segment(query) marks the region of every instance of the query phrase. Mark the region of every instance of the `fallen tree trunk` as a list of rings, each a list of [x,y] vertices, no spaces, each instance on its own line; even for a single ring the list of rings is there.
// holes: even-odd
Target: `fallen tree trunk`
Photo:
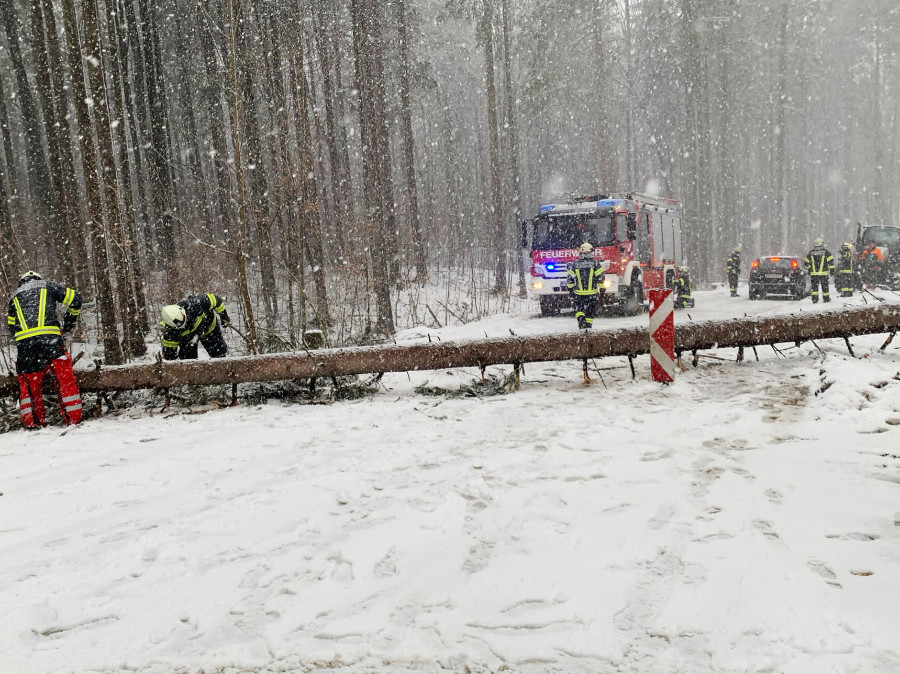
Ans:
[[[327,349],[304,353],[286,353],[195,361],[173,361],[144,365],[114,366],[99,370],[76,372],[82,392],[166,388],[187,385],[210,385],[389,372],[425,370],[578,359],[645,354],[649,352],[649,329],[641,327],[522,337],[512,337],[454,342]],[[783,316],[676,324],[675,336],[676,352],[732,347],[744,347],[900,331],[900,305],[882,305],[871,307],[795,314]],[[0,392],[10,396],[18,391],[11,376],[3,384]]]

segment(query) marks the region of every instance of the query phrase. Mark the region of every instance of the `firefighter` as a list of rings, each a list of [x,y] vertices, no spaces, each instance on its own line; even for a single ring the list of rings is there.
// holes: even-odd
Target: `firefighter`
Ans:
[[[727,259],[726,264],[726,269],[731,297],[737,297],[738,280],[741,270],[741,261],[742,245],[736,245]]]
[[[694,307],[694,301],[692,297],[692,284],[689,275],[689,270],[687,266],[680,266],[678,269],[678,275],[674,282],[674,287],[676,295],[674,304],[674,308],[678,309],[683,308],[690,308]]]
[[[185,359],[196,359],[198,355],[198,342],[203,345],[210,357],[215,358],[224,357],[228,351],[221,329],[230,325],[230,319],[222,299],[214,293],[188,295],[176,304],[164,306],[161,310],[162,342],[162,352],[164,360]]]
[[[595,310],[603,275],[603,265],[593,257],[593,247],[588,241],[579,246],[579,260],[569,265],[567,282],[566,286],[572,298],[579,329],[590,329],[592,326]]]
[[[836,277],[836,289],[840,291],[841,297],[852,297],[854,289],[856,286],[856,262],[852,248],[852,243],[846,242],[841,246],[837,264]]]
[[[8,305],[8,325],[17,346],[16,369],[20,392],[19,411],[24,427],[28,429],[43,427],[46,413],[42,393],[44,376],[50,373],[59,398],[59,407],[63,420],[67,425],[80,423],[82,416],[82,402],[72,367],[72,361],[65,344],[65,335],[74,329],[82,304],[82,295],[73,288],[45,280],[37,272],[29,271],[20,277],[19,284]],[[57,315],[58,304],[68,305],[61,328]]]
[[[804,261],[804,265],[810,275],[812,288],[811,295],[813,303],[818,303],[820,288],[822,292],[823,302],[830,303],[829,280],[829,275],[833,275],[835,271],[835,263],[833,255],[824,247],[824,241],[820,236],[813,240],[813,249],[808,252]]]

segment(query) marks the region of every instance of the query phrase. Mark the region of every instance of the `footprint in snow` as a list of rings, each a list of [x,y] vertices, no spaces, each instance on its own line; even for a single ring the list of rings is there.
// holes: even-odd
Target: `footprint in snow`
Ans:
[[[808,560],[808,565],[811,570],[819,575],[830,585],[837,588],[841,588],[842,586],[837,580],[836,574],[834,572],[826,563],[818,559],[812,558]]]

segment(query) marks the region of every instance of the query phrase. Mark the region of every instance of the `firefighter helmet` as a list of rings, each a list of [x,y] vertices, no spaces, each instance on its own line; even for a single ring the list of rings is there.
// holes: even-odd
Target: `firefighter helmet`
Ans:
[[[678,267],[678,271],[682,274],[686,274],[689,270],[687,266],[683,265]]]
[[[851,250],[853,246],[854,245],[850,242],[844,242],[841,247],[842,250]]]
[[[35,280],[42,280],[42,276],[34,271],[27,271],[20,277],[19,282],[19,286],[27,282]]]
[[[734,247],[733,252],[737,253],[741,253],[742,251],[742,245],[739,244]]]
[[[585,242],[580,245],[579,250],[580,254],[589,254],[593,252],[593,246],[589,242]]]
[[[184,325],[186,316],[184,308],[176,304],[174,305],[166,305],[161,310],[161,318],[164,325],[171,327],[179,328]]]
[[[818,237],[813,240],[813,246],[816,247],[820,247],[824,246],[824,240],[822,237]]]

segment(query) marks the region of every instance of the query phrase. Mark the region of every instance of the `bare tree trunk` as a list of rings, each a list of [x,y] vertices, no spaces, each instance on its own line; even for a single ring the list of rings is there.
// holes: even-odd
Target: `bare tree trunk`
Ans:
[[[234,254],[238,272],[240,290],[247,328],[248,350],[252,353],[257,353],[258,337],[248,282],[245,253],[247,234],[247,227],[245,213],[245,202],[244,169],[242,156],[241,121],[239,99],[240,86],[237,49],[243,42],[239,26],[240,18],[234,6],[236,0],[228,0],[230,49],[231,100],[232,130],[235,160],[235,172],[237,184],[237,233],[234,239],[235,249]]]
[[[13,69],[24,128],[27,170],[19,179],[27,178],[32,198],[29,202],[29,209],[35,209],[38,221],[47,219],[49,235],[44,242],[51,253],[56,253],[64,237],[59,216],[59,211],[43,146],[40,126],[42,117],[31,86],[28,80],[24,58],[19,42],[20,35],[24,35],[14,2],[0,1],[0,18],[6,33],[9,58]],[[56,265],[56,259],[50,259],[45,262]]]
[[[335,91],[333,68],[340,68],[340,58],[333,58],[332,41],[327,38],[329,34],[337,34],[336,18],[333,14],[332,0],[317,3],[314,16],[318,21],[314,34],[322,87],[325,134],[330,172],[330,189],[334,220],[327,229],[335,239],[337,246],[331,246],[332,251],[330,258],[337,260],[346,252],[346,241],[344,235],[347,226],[353,219],[351,177],[346,155],[341,153],[342,147],[346,153],[346,138],[343,132],[343,123],[341,119],[340,102]]]
[[[117,9],[110,25],[115,27],[116,40],[115,55],[122,87],[121,112],[123,118],[120,139],[121,157],[120,161],[123,173],[123,191],[126,212],[125,223],[125,235],[128,240],[128,251],[133,278],[131,291],[135,299],[138,329],[141,334],[146,333],[150,327],[149,309],[147,299],[147,281],[145,276],[138,236],[139,228],[139,209],[135,203],[135,192],[131,174],[141,177],[138,123],[141,119],[128,57],[128,47],[125,39],[128,29],[125,14]],[[141,354],[145,353],[146,345],[137,348]],[[124,122],[127,115],[129,117],[126,131]]]
[[[493,0],[485,0],[481,28],[481,36],[483,44],[486,77],[489,138],[491,197],[491,242],[497,257],[494,282],[494,292],[501,293],[507,291],[506,248],[501,180],[500,149],[495,78],[493,32]]]
[[[351,0],[357,84],[360,100],[360,126],[363,149],[363,167],[367,222],[370,229],[373,281],[377,312],[376,331],[387,336],[394,333],[393,311],[390,299],[390,284],[394,277],[390,272],[390,260],[397,247],[391,248],[389,239],[390,221],[386,210],[393,201],[390,186],[390,164],[388,155],[384,110],[383,65],[380,47],[379,18],[376,0]]]
[[[323,235],[318,204],[318,191],[315,179],[312,143],[309,125],[308,94],[309,88],[303,63],[304,59],[303,41],[302,37],[298,40],[294,55],[293,70],[295,85],[298,132],[299,176],[299,194],[303,239],[303,246],[311,264],[316,294],[316,302],[315,311],[319,328],[325,330],[332,324],[328,301],[325,268],[325,256],[323,246]]]
[[[414,141],[410,96],[408,40],[407,31],[407,21],[405,0],[397,0],[396,6],[399,56],[399,82],[402,125],[404,140],[407,196],[409,201],[409,214],[412,231],[412,243],[416,272],[417,282],[424,283],[427,276],[427,267],[426,256],[420,221],[418,191],[416,179]]]
[[[42,7],[42,0],[32,0],[31,5],[33,52],[36,63],[37,87],[38,96],[43,113],[44,134],[47,140],[47,163],[49,170],[53,195],[53,207],[58,217],[58,231],[52,234],[61,238],[51,244],[56,253],[54,263],[68,281],[77,283],[81,280],[76,277],[74,261],[78,245],[83,245],[83,240],[76,240],[70,224],[77,220],[77,206],[72,185],[72,170],[66,171],[63,165],[63,142],[68,143],[65,115],[57,112],[60,102],[56,99],[51,75],[50,56],[46,37]],[[64,124],[58,123],[61,118]]]
[[[779,34],[779,70],[777,74],[777,82],[775,107],[776,115],[774,170],[776,183],[775,192],[775,215],[780,226],[780,250],[789,250],[792,244],[788,224],[787,197],[786,134],[786,115],[788,103],[787,86],[787,41],[789,9],[789,3],[784,3]]]
[[[409,345],[384,345],[346,349],[323,349],[310,353],[274,354],[256,358],[213,359],[199,363],[178,361],[162,364],[125,366],[81,373],[78,379],[82,391],[134,390],[144,388],[273,381],[370,373],[440,370],[455,368],[607,357],[649,354],[651,341],[646,326],[545,335]],[[689,323],[678,326],[675,335],[675,353],[721,348],[736,348],[895,332],[900,330],[900,307],[885,304],[860,308],[846,308],[838,311]],[[7,394],[17,390],[15,379],[0,380],[0,393]]]
[[[108,38],[108,58],[104,65],[109,69],[109,91],[105,92],[110,124],[100,136],[102,142],[108,145],[104,150],[101,145],[101,156],[104,160],[104,172],[106,179],[107,208],[111,218],[112,245],[117,275],[117,290],[123,322],[123,348],[126,359],[144,355],[148,350],[144,341],[138,298],[139,290],[138,271],[140,267],[139,258],[132,255],[131,234],[134,228],[130,167],[128,159],[125,116],[126,112],[121,89],[122,79],[119,63],[117,13],[111,0],[106,1],[106,14]],[[120,192],[116,172],[116,146],[119,150],[119,162],[122,172],[123,184]],[[119,199],[121,194],[126,211],[123,215]],[[112,123],[113,111],[118,112],[119,117]]]
[[[506,96],[505,121],[504,127],[508,136],[509,158],[509,167],[513,190],[511,197],[513,209],[513,224],[518,229],[522,215],[522,194],[520,178],[520,160],[518,122],[516,96],[513,90],[511,73],[512,67],[510,29],[511,18],[508,0],[502,0],[502,18],[504,62],[504,87]],[[519,297],[523,298],[527,297],[525,274],[525,262],[522,250],[516,245],[515,256],[517,263],[516,269],[518,277]]]
[[[105,124],[108,136],[108,125],[102,68],[102,49],[99,32],[97,10],[95,0],[82,0],[81,11],[85,42],[83,56],[78,48],[78,34],[73,0],[63,0],[64,15],[69,46],[68,50],[75,89],[76,108],[78,112],[81,146],[91,220],[89,224],[95,268],[97,303],[100,311],[102,338],[106,362],[112,364],[123,363],[123,355],[119,344],[114,290],[111,280],[107,249],[107,235],[104,229],[103,210],[101,192],[103,185],[96,161],[98,151],[91,128],[90,111],[82,75],[86,61],[91,88],[90,100],[94,101],[93,110],[95,114],[94,130],[99,139]],[[77,59],[73,60],[74,53],[79,53]]]
[[[149,0],[139,0],[141,27],[144,37],[143,47],[147,102],[148,106],[150,181],[153,198],[157,244],[157,260],[162,263],[158,266],[165,270],[165,283],[167,296],[174,297],[180,292],[176,253],[178,249],[177,233],[171,210],[174,186],[171,164],[171,149],[168,130],[168,102],[165,95],[157,20],[157,6]]]
[[[20,262],[16,256],[17,249],[16,238],[14,230],[11,203],[12,182],[9,175],[12,165],[12,142],[9,128],[5,94],[2,78],[0,76],[0,150],[2,154],[0,158],[0,245],[0,282],[4,283],[6,287],[11,287],[15,272]]]

